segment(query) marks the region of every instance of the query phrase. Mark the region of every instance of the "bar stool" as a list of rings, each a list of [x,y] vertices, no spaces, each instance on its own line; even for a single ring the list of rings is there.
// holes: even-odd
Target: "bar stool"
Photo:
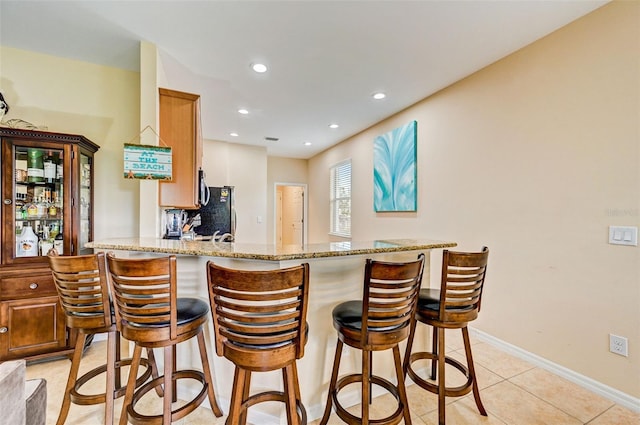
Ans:
[[[167,425],[184,417],[199,407],[207,396],[214,414],[219,417],[223,415],[216,401],[204,339],[203,328],[208,319],[209,307],[206,302],[195,298],[177,298],[176,257],[172,255],[158,258],[123,259],[107,254],[107,263],[114,302],[117,325],[123,337],[135,343],[132,363],[120,420],[120,425],[125,425],[128,420],[135,425],[146,424],[160,424]],[[150,381],[137,389],[133,384],[140,362],[142,347],[151,348],[164,348],[164,368],[163,375]],[[176,344],[197,337],[203,372],[196,370],[176,370]],[[136,404],[146,393],[161,385],[164,391],[162,415],[145,415],[136,410]],[[177,384],[178,379],[192,379],[202,383],[202,389],[192,400],[173,411],[171,403],[177,401]]]
[[[406,425],[410,425],[411,421],[399,348],[399,343],[408,337],[412,326],[425,259],[424,254],[420,254],[417,261],[401,263],[384,262],[366,259],[363,296],[362,300],[344,302],[335,307],[332,314],[334,327],[339,333],[325,410],[320,425],[326,424],[330,416],[333,403],[337,414],[345,422],[352,425],[359,424],[393,425],[399,423],[403,418]],[[369,411],[372,383],[382,387],[394,396],[398,403],[398,407],[394,413],[385,418],[370,420]],[[372,373],[372,352],[392,349],[397,380],[397,385]],[[362,373],[346,375],[337,380],[343,344],[362,350]],[[354,382],[361,382],[361,418],[350,413],[339,403],[338,394],[341,389]]]
[[[114,400],[124,395],[126,389],[122,386],[121,368],[131,364],[132,358],[121,359],[120,334],[116,328],[109,295],[105,269],[105,255],[101,254],[77,256],[65,256],[49,255],[49,263],[54,281],[64,313],[67,327],[78,332],[70,370],[61,408],[57,421],[58,425],[64,424],[68,415],[71,403],[79,405],[89,405],[105,403],[105,424],[112,424]],[[78,373],[87,337],[101,333],[107,333],[107,359],[106,363],[87,372],[78,378]],[[106,388],[103,394],[82,394],[79,389],[89,381],[106,372]],[[143,374],[133,384],[137,387],[144,383],[150,376],[158,376],[152,350],[148,350],[148,359],[141,359],[141,363],[145,369]]]
[[[416,314],[417,321],[434,327],[432,352],[421,352],[411,353],[412,345],[415,332],[415,323],[408,341],[404,362],[405,370],[416,384],[425,389],[438,395],[439,425],[445,425],[445,397],[458,397],[473,391],[475,401],[481,415],[488,416],[481,401],[475,371],[467,326],[468,322],[477,318],[480,307],[489,252],[488,247],[483,247],[480,253],[443,251],[442,268],[440,289],[421,289]],[[445,355],[445,329],[461,329],[466,356],[467,366],[457,360]],[[464,374],[467,379],[466,383],[457,387],[445,387],[445,364],[449,364]],[[431,382],[419,376],[412,364],[423,359],[431,359],[431,380],[436,382]]]
[[[303,357],[308,329],[306,322],[308,296],[309,267],[307,263],[290,268],[264,271],[253,271],[233,270],[219,266],[210,261],[207,265],[209,293],[215,333],[217,355],[231,361],[235,367],[229,415],[225,424],[230,425],[246,424],[248,408],[258,403],[269,401],[285,402],[286,407],[287,423],[291,425],[307,424],[306,413],[301,401],[296,361]],[[279,370],[283,370],[284,392],[268,391],[249,396],[251,373]]]

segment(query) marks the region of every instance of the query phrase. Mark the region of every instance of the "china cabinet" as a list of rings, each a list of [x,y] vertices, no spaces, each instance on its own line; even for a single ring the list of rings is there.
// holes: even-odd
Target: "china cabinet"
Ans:
[[[0,361],[19,358],[34,360],[71,353],[76,337],[66,327],[46,256],[52,249],[61,255],[82,255],[93,251],[82,247],[92,238],[93,224],[93,157],[99,146],[82,136],[76,135],[0,127],[1,167],[0,183],[2,192],[0,237],[2,245],[0,251]]]

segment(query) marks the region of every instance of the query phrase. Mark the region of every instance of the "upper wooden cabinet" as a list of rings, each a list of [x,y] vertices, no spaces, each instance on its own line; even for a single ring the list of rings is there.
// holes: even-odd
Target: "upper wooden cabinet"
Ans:
[[[163,206],[190,209],[199,208],[199,187],[198,172],[202,163],[202,140],[200,124],[200,96],[198,95],[160,88],[159,93],[160,135],[165,144],[172,148],[172,182],[161,181],[159,185],[159,205]]]

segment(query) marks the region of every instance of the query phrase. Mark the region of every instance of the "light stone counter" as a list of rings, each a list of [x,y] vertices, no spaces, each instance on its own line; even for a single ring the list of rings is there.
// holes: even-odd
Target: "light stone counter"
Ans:
[[[188,241],[153,238],[119,238],[87,243],[86,247],[104,250],[117,250],[147,252],[182,255],[191,255],[247,259],[268,261],[301,260],[317,258],[387,253],[454,247],[456,243],[424,239],[391,239],[387,240],[334,242],[302,245],[286,245],[282,246],[262,244],[202,241]]]
[[[263,270],[289,267],[305,262],[310,264],[309,299],[308,313],[309,335],[304,356],[298,363],[301,394],[310,422],[322,415],[326,399],[337,335],[332,325],[331,311],[340,302],[362,298],[362,285],[366,258],[384,261],[414,261],[421,252],[427,254],[422,286],[429,286],[430,264],[430,250],[454,247],[456,243],[424,239],[404,239],[283,246],[222,242],[168,240],[152,238],[121,238],[91,242],[86,246],[98,251],[113,251],[118,256],[136,258],[172,254],[178,255],[178,292],[180,296],[196,296],[208,302],[206,264],[209,260],[225,267],[252,270]],[[212,324],[210,320],[205,333],[216,393],[221,407],[227,414],[233,378],[233,364],[215,354]],[[285,423],[284,410],[279,403],[257,404],[249,409],[248,422],[266,425]],[[282,378],[280,372],[252,373],[251,391],[270,389],[282,390]],[[200,368],[197,344],[189,342],[179,345],[178,364],[180,368],[191,367]],[[395,382],[391,350],[374,354],[375,373]],[[361,352],[345,346],[339,375],[360,371]],[[359,403],[358,385],[354,384],[340,392],[345,406]],[[428,334],[422,332],[415,337],[416,348],[428,348]],[[197,394],[197,386],[191,388],[181,383],[182,398]],[[374,385],[374,396],[382,393],[381,389]]]

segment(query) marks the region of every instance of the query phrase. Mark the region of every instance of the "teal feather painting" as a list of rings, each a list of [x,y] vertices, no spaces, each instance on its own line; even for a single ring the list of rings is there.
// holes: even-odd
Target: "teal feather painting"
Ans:
[[[397,128],[375,138],[373,150],[374,154],[373,162],[374,182],[374,208],[376,212],[417,211],[417,122],[413,121],[403,126]]]

